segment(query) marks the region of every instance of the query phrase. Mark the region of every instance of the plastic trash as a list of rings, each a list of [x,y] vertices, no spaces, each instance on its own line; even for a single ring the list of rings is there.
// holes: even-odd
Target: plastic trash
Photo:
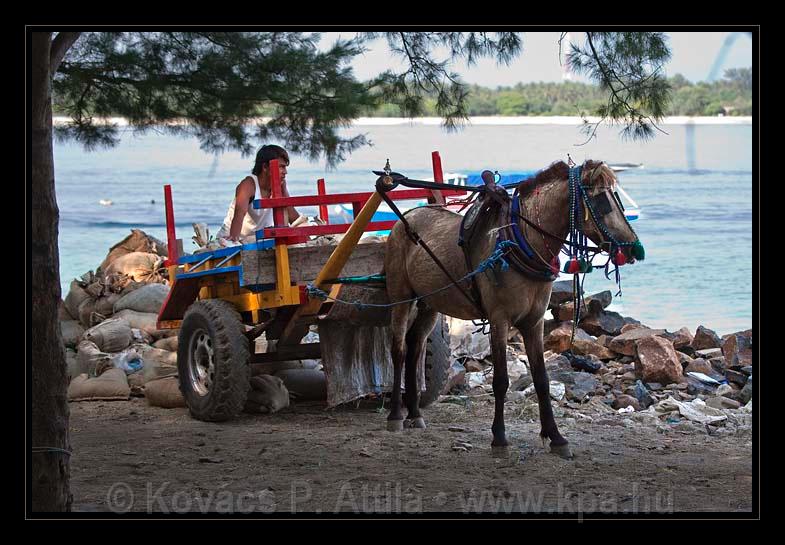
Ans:
[[[140,355],[132,347],[115,355],[112,359],[114,367],[124,370],[127,374],[131,374],[137,372],[143,368],[143,361]]]
[[[626,407],[618,409],[617,412],[619,414],[626,414],[631,413],[636,411],[632,405]]]
[[[704,383],[714,385],[727,384],[727,380],[718,381],[711,377],[702,373],[693,371],[691,372],[687,372],[686,374]]]

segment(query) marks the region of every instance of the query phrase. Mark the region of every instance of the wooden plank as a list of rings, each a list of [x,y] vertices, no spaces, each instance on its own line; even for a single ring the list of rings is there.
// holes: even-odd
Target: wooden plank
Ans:
[[[337,246],[332,245],[318,246],[288,247],[289,269],[292,282],[297,283],[312,282]],[[357,245],[341,271],[337,276],[352,276],[376,274],[382,272],[384,259],[385,243],[366,243]],[[243,285],[276,284],[276,264],[274,251],[268,250],[256,250],[242,252]]]
[[[309,206],[338,204],[367,201],[375,192],[359,192],[355,193],[344,193],[325,195],[303,196],[256,199],[252,204],[255,209],[262,208],[272,208],[284,206]],[[406,200],[425,199],[433,193],[428,189],[397,189],[388,192],[387,196],[392,200]],[[468,192],[464,189],[455,189],[447,188],[440,191],[445,195],[453,196],[464,195]]]
[[[337,224],[314,226],[288,227],[274,227],[264,228],[265,237],[274,237],[280,239],[282,237],[299,237],[315,235],[322,235],[337,234],[347,232],[352,224],[348,223],[345,224]],[[390,220],[386,221],[371,222],[366,225],[365,232],[372,231],[383,231],[390,230],[398,220]],[[356,205],[353,209],[356,216],[358,212]]]
[[[200,289],[200,278],[185,278],[187,279],[178,280],[173,284],[158,316],[158,323],[176,320],[181,320],[189,306],[196,300]],[[164,329],[159,325],[159,329]]]

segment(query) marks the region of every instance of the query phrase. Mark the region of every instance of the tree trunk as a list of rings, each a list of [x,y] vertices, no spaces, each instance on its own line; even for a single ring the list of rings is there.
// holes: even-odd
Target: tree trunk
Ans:
[[[31,67],[32,159],[32,251],[31,261],[32,313],[32,382],[31,397],[32,413],[30,442],[28,446],[32,449],[31,478],[32,493],[29,506],[33,512],[55,512],[70,511],[72,500],[70,489],[70,456],[70,442],[68,432],[69,409],[66,396],[67,386],[67,374],[64,349],[57,314],[61,294],[59,277],[58,233],[59,211],[56,203],[52,135],[52,105],[50,63],[51,33],[33,32],[30,62]]]

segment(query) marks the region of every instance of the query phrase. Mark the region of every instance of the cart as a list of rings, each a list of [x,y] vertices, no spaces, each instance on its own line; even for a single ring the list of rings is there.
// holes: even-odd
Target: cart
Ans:
[[[358,244],[364,232],[390,230],[396,221],[371,221],[381,199],[378,192],[326,194],[324,179],[317,180],[317,195],[283,197],[277,164],[271,164],[271,198],[253,201],[254,208],[273,208],[274,226],[256,232],[256,243],[182,256],[182,241],[176,239],[171,185],[165,186],[168,257],[166,263],[172,288],[158,315],[158,329],[179,329],[178,364],[179,386],[192,416],[205,422],[230,420],[242,411],[248,395],[251,374],[279,361],[321,358],[327,381],[327,406],[332,406],[392,389],[392,365],[390,357],[390,308],[382,275],[385,243]],[[424,362],[419,366],[422,407],[436,400],[447,379],[450,355],[446,320],[441,316],[429,339]],[[319,206],[319,215],[326,225],[289,227],[284,220],[286,206]],[[464,190],[395,189],[386,193],[391,200],[425,199],[443,204],[445,196],[464,195]],[[351,203],[355,218],[350,224],[329,224],[328,205]],[[303,246],[310,236],[345,233],[338,246]],[[432,152],[434,181],[443,183],[440,153]],[[257,354],[255,340],[264,333],[268,350]],[[319,342],[302,342],[311,329],[319,332]],[[340,304],[336,301],[363,301],[356,304]]]

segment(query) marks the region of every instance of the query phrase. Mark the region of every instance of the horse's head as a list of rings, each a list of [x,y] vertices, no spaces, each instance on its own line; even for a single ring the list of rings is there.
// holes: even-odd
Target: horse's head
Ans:
[[[585,235],[604,251],[609,252],[616,264],[630,263],[644,258],[644,252],[636,234],[625,217],[623,206],[616,190],[617,180],[612,170],[605,163],[588,160],[582,166],[580,173],[580,183],[577,188],[580,205],[579,210],[582,228]],[[619,249],[624,257],[623,261],[617,256]],[[571,171],[571,176],[578,173]]]

